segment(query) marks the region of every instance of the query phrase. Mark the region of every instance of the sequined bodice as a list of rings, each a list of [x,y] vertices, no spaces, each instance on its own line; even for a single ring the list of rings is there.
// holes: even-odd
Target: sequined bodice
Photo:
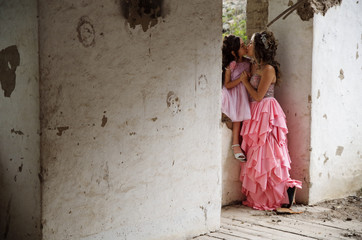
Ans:
[[[250,82],[250,83],[256,90],[258,86],[261,78],[260,75],[255,74],[251,77]],[[274,88],[275,84],[273,84],[275,83],[271,84],[264,97],[265,98],[270,97],[274,97]],[[255,100],[251,98],[251,101],[255,101]]]

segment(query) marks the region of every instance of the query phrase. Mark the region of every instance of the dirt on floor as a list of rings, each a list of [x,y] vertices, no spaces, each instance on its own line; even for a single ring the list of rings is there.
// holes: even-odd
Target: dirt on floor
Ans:
[[[324,220],[329,221],[334,218],[337,218],[346,221],[356,220],[362,222],[362,196],[348,196],[350,197],[339,199],[326,201],[315,205],[310,205],[311,209],[315,206],[325,207],[331,210],[329,211],[322,212],[318,214],[314,214],[306,212],[308,214],[310,214],[310,217]]]
[[[274,211],[259,211],[254,214],[257,215],[262,215],[278,217],[277,215],[280,215],[280,220],[275,221],[281,221],[285,217],[289,218],[293,218],[306,221],[315,220],[319,222],[323,222],[327,224],[340,224],[341,222],[354,224],[357,222],[358,226],[360,222],[360,227],[356,228],[360,230],[357,232],[352,230],[347,233],[343,236],[351,239],[355,239],[362,240],[362,234],[360,234],[362,230],[362,194],[361,190],[356,196],[351,196],[344,198],[332,200],[325,201],[317,204],[311,205],[305,205],[297,204],[292,206],[291,209],[295,212],[299,212],[301,213],[293,214]]]
[[[354,196],[350,196],[345,198],[330,200],[311,205],[294,204],[291,209],[297,212],[302,210],[302,214],[297,214],[307,218],[312,219],[316,219],[329,221],[335,218],[346,221],[354,220],[362,222],[362,191]],[[275,211],[259,211],[260,215],[276,215],[279,214]],[[325,209],[325,211],[314,211],[313,208],[318,208],[318,210]]]
[[[321,202],[313,205],[304,205],[298,204],[294,205],[290,208],[281,208],[274,211],[262,211],[253,209],[238,203],[222,207],[220,229],[191,238],[201,240],[226,239],[230,240],[253,239],[306,239],[341,240],[339,239],[349,240],[353,239],[362,240],[362,189],[354,196]]]

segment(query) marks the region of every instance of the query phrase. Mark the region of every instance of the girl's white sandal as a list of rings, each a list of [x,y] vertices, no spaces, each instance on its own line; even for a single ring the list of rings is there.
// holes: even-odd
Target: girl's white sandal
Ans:
[[[235,144],[231,146],[231,148],[233,151],[233,152],[235,159],[239,160],[241,162],[246,162],[246,158],[243,152],[239,153],[234,153],[234,152],[233,148],[236,147],[240,147],[240,146],[239,144]]]

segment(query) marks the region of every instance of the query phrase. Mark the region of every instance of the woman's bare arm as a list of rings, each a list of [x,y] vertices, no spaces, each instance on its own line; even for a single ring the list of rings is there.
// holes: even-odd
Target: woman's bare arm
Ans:
[[[274,67],[270,65],[266,65],[262,71],[261,75],[261,79],[257,89],[256,89],[252,86],[248,80],[250,76],[250,75],[245,72],[243,72],[241,76],[238,80],[240,79],[246,88],[252,98],[257,101],[261,101],[263,99],[271,84],[275,82],[276,79]]]

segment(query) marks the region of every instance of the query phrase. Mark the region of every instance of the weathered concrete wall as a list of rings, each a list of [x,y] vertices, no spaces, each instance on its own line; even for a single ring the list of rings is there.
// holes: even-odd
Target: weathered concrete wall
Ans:
[[[247,33],[248,39],[250,39],[253,33],[258,32],[266,28],[266,26],[268,22],[268,17],[269,1],[267,0],[247,0]]]
[[[232,140],[232,130],[227,127],[226,123],[222,123],[222,141],[221,139],[222,145],[222,205],[227,205],[239,202],[245,199],[241,191],[242,187],[242,184],[240,180],[240,162],[234,158],[231,150]]]
[[[298,202],[307,203],[309,190],[309,170],[310,148],[311,94],[312,53],[313,33],[313,20],[302,21],[295,11],[285,20],[280,19],[269,28],[274,33],[279,42],[277,54],[277,58],[281,65],[282,78],[282,82],[279,88],[276,88],[276,97],[283,109],[286,115],[289,132],[288,137],[288,144],[292,162],[291,177],[303,181],[303,189],[297,191],[296,199]],[[273,19],[288,7],[289,0],[274,0],[269,2],[269,22]]]
[[[0,2],[0,79],[1,83],[0,106],[0,174],[0,184],[1,188],[0,197],[0,239],[36,240],[41,238],[40,219],[40,182],[38,176],[40,171],[39,116],[38,48],[37,1],[33,0],[6,0]]]
[[[40,28],[41,88],[42,162],[44,182],[43,189],[43,234],[45,239],[181,239],[218,228],[220,216],[221,197],[221,131],[220,126],[221,26],[221,12],[222,2],[196,1],[155,1],[156,9],[149,5],[151,12],[138,20],[135,1],[122,2],[116,1],[101,2],[93,1],[51,1],[39,0]],[[136,17],[126,20],[124,16]]]
[[[311,141],[312,145],[310,174],[311,178],[310,203],[314,203],[322,200],[342,197],[354,193],[362,187],[362,117],[361,105],[362,99],[361,93],[362,89],[362,20],[361,16],[362,10],[362,2],[344,0],[340,6],[330,8],[324,16],[318,13],[314,17],[313,69],[312,114],[312,128]]]

